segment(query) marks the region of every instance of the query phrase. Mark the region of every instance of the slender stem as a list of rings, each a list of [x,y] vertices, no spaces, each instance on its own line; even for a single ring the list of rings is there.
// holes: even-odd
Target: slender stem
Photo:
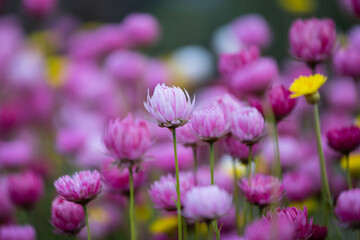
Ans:
[[[211,142],[209,143],[210,147],[210,163],[211,179],[211,183],[212,185],[216,184],[214,182],[214,155],[213,142]]]
[[[349,164],[349,154],[347,154],[345,155],[346,161],[346,168],[347,174],[346,172],[347,178],[347,182],[349,190],[350,189],[352,189],[352,184],[350,171]]]
[[[211,221],[208,225],[208,240],[212,240],[213,238],[212,228]]]
[[[183,232],[184,240],[187,240],[188,239],[187,226],[185,218],[182,218],[183,222]]]
[[[217,220],[216,219],[212,221],[213,226],[215,234],[216,234],[216,239],[219,240],[220,240],[220,233],[218,227]]]
[[[193,239],[198,240],[199,230],[199,223],[197,222],[195,222],[195,238]]]
[[[248,164],[248,174],[247,172],[248,178],[249,186],[251,186],[251,175],[252,159],[252,145],[249,145],[249,149]]]
[[[307,64],[308,66],[311,70],[312,74],[315,74],[316,72],[317,63],[312,63],[308,62]]]
[[[282,172],[280,158],[279,146],[278,139],[278,135],[277,124],[275,120],[273,121],[274,135],[275,142],[276,152],[275,150],[276,158],[276,175],[280,180],[282,177]]]
[[[332,200],[329,187],[328,180],[325,163],[323,150],[321,140],[321,134],[319,116],[318,104],[314,104],[314,113],[315,123],[317,142],[317,146],[319,157],[321,169],[322,183],[324,193],[323,200],[325,203],[327,207],[328,211],[332,212]],[[325,220],[326,226],[328,223],[327,214],[325,212]]]
[[[253,206],[250,202],[248,206],[249,206],[249,211],[248,209],[249,213],[249,217],[248,222],[251,223],[253,219]]]
[[[249,145],[249,149],[248,166],[248,177],[249,187],[251,187],[251,174],[252,158],[252,145]],[[249,222],[253,221],[252,220],[253,211],[252,204],[249,203],[248,206]]]
[[[235,219],[237,233],[240,237],[240,229],[238,220],[239,216],[239,204],[238,193],[237,182],[238,178],[237,177],[236,160],[237,159],[233,158],[233,168],[234,190],[234,199],[236,212]]]
[[[262,217],[263,215],[264,207],[262,206],[257,207],[259,208],[259,217]]]
[[[88,240],[91,240],[91,236],[90,231],[88,217],[88,213],[87,209],[86,204],[81,205],[83,206],[84,211],[85,215],[85,219],[87,228]]]
[[[77,235],[74,235],[74,239],[77,240]]]
[[[245,200],[243,203],[243,206],[244,216],[242,228],[241,229],[243,235],[244,233],[245,228],[247,225],[247,221],[249,208],[248,207],[249,203]]]
[[[211,142],[209,143],[210,147],[210,160],[211,180],[211,184],[213,185],[215,184],[214,179],[214,153],[213,142]],[[220,238],[220,234],[218,230],[217,221],[218,220],[213,220],[213,222],[212,222],[214,230],[216,234],[217,240],[221,239]]]
[[[195,185],[197,185],[197,147],[195,143],[191,148],[192,148],[193,156],[193,168],[195,180]]]
[[[130,222],[131,240],[135,240],[136,239],[135,224],[135,217],[134,200],[134,189],[133,178],[133,174],[132,167],[129,167],[129,181],[130,199],[130,207],[129,212]]]
[[[177,202],[176,207],[177,205],[178,226],[178,240],[182,240],[182,226],[181,207],[181,197],[180,193],[179,174],[179,168],[177,154],[176,135],[176,128],[172,128],[173,138],[174,154],[175,160],[176,178],[176,186],[177,198]]]

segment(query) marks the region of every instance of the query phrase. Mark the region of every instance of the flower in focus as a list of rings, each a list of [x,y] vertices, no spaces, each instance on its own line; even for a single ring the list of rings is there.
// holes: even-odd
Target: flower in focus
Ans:
[[[101,193],[102,189],[101,176],[97,170],[91,171],[86,171],[76,172],[73,176],[66,175],[59,178],[53,183],[59,196],[68,201],[78,203],[84,205],[97,197]]]
[[[251,145],[258,142],[266,133],[266,124],[264,119],[260,112],[256,108],[250,107],[244,107],[232,113],[231,118],[231,130],[232,134],[236,137],[242,142],[248,145]]]
[[[284,189],[283,185],[279,179],[275,177],[259,174],[255,174],[257,175],[251,177],[251,186],[247,178],[242,178],[238,184],[240,189],[250,203],[261,206],[266,206],[278,202],[282,199],[283,195],[283,189]]]
[[[355,228],[359,228],[360,226],[360,189],[356,188],[357,189],[346,190],[348,191],[343,191],[340,195],[337,200],[336,206],[334,210],[336,216],[341,222],[346,224],[351,227]]]
[[[315,64],[329,59],[332,55],[334,49],[336,37],[335,23],[330,19],[319,19],[313,18],[304,20],[299,19],[294,22],[291,27],[289,33],[290,51],[294,58],[304,61],[310,64]]]
[[[292,93],[291,98],[296,98],[302,96],[307,96],[311,95],[316,94],[319,88],[326,82],[327,79],[328,78],[320,74],[314,74],[316,75],[305,76],[301,76],[298,78],[294,80],[289,89]]]
[[[329,146],[336,151],[337,151],[345,155],[348,154],[360,146],[360,128],[356,126],[351,126],[333,129],[327,132],[327,137]]]
[[[185,217],[194,221],[207,221],[220,218],[228,213],[231,208],[232,204],[232,196],[226,191],[222,189],[215,185],[210,186],[198,187],[193,187],[185,196],[183,203],[184,207],[183,210],[183,214]]]
[[[296,104],[296,99],[290,98],[291,92],[282,85],[280,85],[273,88],[269,91],[269,96],[268,96],[276,121],[280,121],[281,120],[289,114],[294,108]]]
[[[246,227],[245,232],[245,236],[244,234],[246,240],[287,240],[294,239],[295,229],[291,222],[285,217],[275,218],[270,220],[264,219],[258,219],[253,222]]]
[[[137,161],[143,156],[150,146],[151,142],[151,136],[149,127],[146,121],[133,118],[130,113],[128,116],[121,120],[117,118],[110,120],[106,129],[103,137],[106,147],[113,157],[121,162],[124,161]]]
[[[36,240],[36,232],[34,228],[30,225],[22,225],[24,226],[18,225],[8,225],[4,226],[1,226],[0,229],[0,239],[9,240]]]
[[[313,219],[308,220],[307,210],[305,206],[303,211],[294,207],[289,207],[281,209],[280,207],[276,209],[272,212],[268,211],[267,215],[267,219],[269,220],[280,217],[287,217],[287,218],[295,228],[295,234],[294,239],[299,240],[304,239],[308,239],[311,235],[312,233]]]
[[[161,209],[169,211],[176,210],[176,203],[177,199],[176,188],[176,180],[174,176],[170,174],[163,176],[158,180],[154,182],[150,187],[148,191],[150,198],[155,205],[155,207]],[[179,172],[180,195],[184,196],[191,188],[195,186],[195,179],[194,175],[190,172]],[[183,206],[184,198],[181,198],[181,203]]]
[[[146,109],[151,115],[154,121],[161,127],[174,128],[185,125],[189,121],[195,104],[195,100],[191,101],[190,97],[187,91],[183,90],[178,87],[168,87],[164,84],[158,84],[155,88],[152,96],[148,93],[147,102],[143,102]]]
[[[84,227],[85,223],[85,216],[83,208],[81,205],[71,202],[65,200],[57,196],[52,202],[51,213],[51,224],[57,229],[54,231],[67,235],[75,235]]]
[[[206,142],[211,142],[216,141],[227,133],[229,127],[229,123],[224,111],[220,107],[216,105],[210,105],[212,106],[205,107],[194,111],[190,122],[193,132],[197,136],[202,140]]]
[[[40,199],[44,193],[44,185],[43,180],[40,176],[30,171],[29,171],[18,174],[9,175],[7,185],[8,183],[8,188],[9,196],[11,200],[15,205],[28,209],[32,208]]]

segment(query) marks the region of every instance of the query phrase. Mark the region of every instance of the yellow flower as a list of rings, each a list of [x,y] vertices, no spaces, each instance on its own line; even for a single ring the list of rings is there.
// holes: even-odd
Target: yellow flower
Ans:
[[[355,125],[359,127],[360,129],[360,115],[358,115],[357,117],[356,115],[355,122],[354,120]]]
[[[352,153],[354,154],[350,154],[349,159],[349,166],[350,174],[353,175],[358,175],[360,172],[360,154],[358,153]],[[346,161],[345,157],[342,157],[341,162],[341,167],[344,169],[346,169]]]
[[[301,96],[311,95],[317,93],[318,89],[326,82],[327,79],[328,78],[320,74],[314,74],[316,75],[305,76],[301,76],[298,78],[294,80],[289,89],[293,94],[289,97],[294,98]]]
[[[176,215],[173,215],[169,216],[163,216],[154,221],[150,226],[150,230],[151,232],[156,234],[161,233],[167,233],[172,231],[176,229],[177,227],[177,217]]]
[[[302,210],[304,209],[304,206],[306,206],[308,212],[311,212],[315,210],[319,207],[317,202],[315,198],[313,197],[306,199],[302,201],[297,202],[293,202],[289,204],[289,207],[296,207]]]
[[[315,9],[316,11],[317,2],[313,0],[278,0],[279,5],[285,10],[288,12],[296,14],[304,14],[314,12]]]
[[[47,62],[48,80],[49,84],[54,87],[59,87],[63,84],[64,80],[64,72],[66,67],[67,61],[66,59],[61,57],[55,56],[51,56],[47,58]]]

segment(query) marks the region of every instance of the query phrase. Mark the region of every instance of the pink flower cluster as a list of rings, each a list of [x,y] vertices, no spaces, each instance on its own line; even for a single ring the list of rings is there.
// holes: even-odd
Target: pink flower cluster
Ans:
[[[54,183],[54,185],[59,196],[68,201],[77,203],[82,204],[86,204],[90,201],[94,199],[101,193],[102,189],[101,176],[98,171],[94,170],[95,171],[83,171],[76,173],[72,176],[66,175],[57,179]]]
[[[284,187],[280,180],[274,177],[258,174],[251,177],[251,181],[250,184],[247,178],[241,179],[239,183],[239,187],[242,192],[246,198],[250,203],[255,204],[261,206],[265,206],[269,205],[273,203],[278,203],[282,199],[283,195],[283,191]]]

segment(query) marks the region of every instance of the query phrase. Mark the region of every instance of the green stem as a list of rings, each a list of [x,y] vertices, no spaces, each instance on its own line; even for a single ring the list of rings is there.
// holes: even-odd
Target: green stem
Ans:
[[[213,185],[215,184],[214,179],[214,153],[213,142],[211,142],[209,143],[210,147],[210,160],[211,180],[211,184]],[[216,234],[217,240],[221,239],[220,238],[220,234],[218,230],[217,224],[217,220],[213,220],[213,227]]]
[[[212,240],[213,238],[212,228],[211,221],[208,225],[208,240]]]
[[[249,186],[251,186],[251,173],[252,157],[252,145],[249,145],[249,149],[248,164],[248,174],[247,172],[248,178]]]
[[[75,235],[74,234],[74,239],[77,240],[77,236]]]
[[[242,232],[240,233],[244,234],[245,227],[247,226],[248,211],[249,211],[248,207],[249,203],[245,200],[244,199],[243,206],[244,216],[242,228],[241,227]]]
[[[276,175],[280,180],[282,177],[282,172],[280,158],[279,146],[278,139],[278,135],[277,124],[275,120],[273,122],[274,133],[275,145],[276,149],[275,153],[276,157]]]
[[[262,217],[263,216],[264,206],[259,206],[259,217]]]
[[[212,221],[213,227],[216,235],[216,239],[219,240],[220,240],[220,233],[218,227],[217,220],[216,219]]]
[[[350,189],[352,189],[352,184],[350,171],[349,164],[349,154],[347,154],[345,155],[346,161],[346,168],[347,174],[346,172],[347,178],[347,182],[349,190]]]
[[[184,240],[187,240],[188,239],[187,226],[185,218],[181,218],[183,219],[183,232]]]
[[[198,240],[199,230],[199,223],[197,222],[195,222],[195,238],[193,239]]]
[[[132,167],[129,167],[129,181],[130,199],[130,207],[129,212],[130,222],[131,240],[135,240],[136,239],[135,224],[135,220],[134,197],[134,191],[133,176]]]
[[[251,223],[253,219],[253,206],[250,202],[248,206],[249,206],[249,221],[247,222]]]
[[[81,205],[83,206],[84,211],[85,215],[85,219],[87,228],[88,240],[91,240],[91,236],[90,231],[88,217],[88,213],[87,209],[86,204]]]
[[[195,180],[195,185],[197,185],[197,147],[195,143],[191,148],[192,148],[193,156],[193,168]]]
[[[328,211],[332,212],[332,201],[328,180],[325,163],[323,150],[321,140],[321,134],[319,116],[318,104],[314,104],[314,113],[315,123],[317,142],[317,148],[319,156],[320,163],[321,169],[322,184],[324,193],[323,200],[324,201],[326,206],[327,206]],[[325,222],[327,226],[328,224],[328,214],[325,213]]]
[[[249,149],[248,166],[248,177],[249,187],[251,187],[251,173],[252,157],[252,145],[249,145]],[[252,220],[253,211],[252,204],[249,203],[248,206],[249,221],[247,222],[251,222]]]
[[[176,186],[177,198],[177,202],[176,207],[177,205],[178,226],[178,240],[182,240],[182,226],[181,207],[181,197],[180,193],[179,174],[179,168],[177,154],[176,135],[176,128],[172,128],[173,138],[174,154],[175,160],[176,178]]]
[[[237,233],[240,237],[240,229],[238,220],[239,216],[239,201],[238,196],[237,179],[238,181],[237,175],[236,164],[236,160],[237,159],[233,158],[233,170],[234,188],[234,199],[236,212],[235,219]]]
[[[211,179],[211,183],[212,185],[216,184],[214,182],[214,153],[213,142],[211,142],[209,143],[210,147],[210,163]]]

